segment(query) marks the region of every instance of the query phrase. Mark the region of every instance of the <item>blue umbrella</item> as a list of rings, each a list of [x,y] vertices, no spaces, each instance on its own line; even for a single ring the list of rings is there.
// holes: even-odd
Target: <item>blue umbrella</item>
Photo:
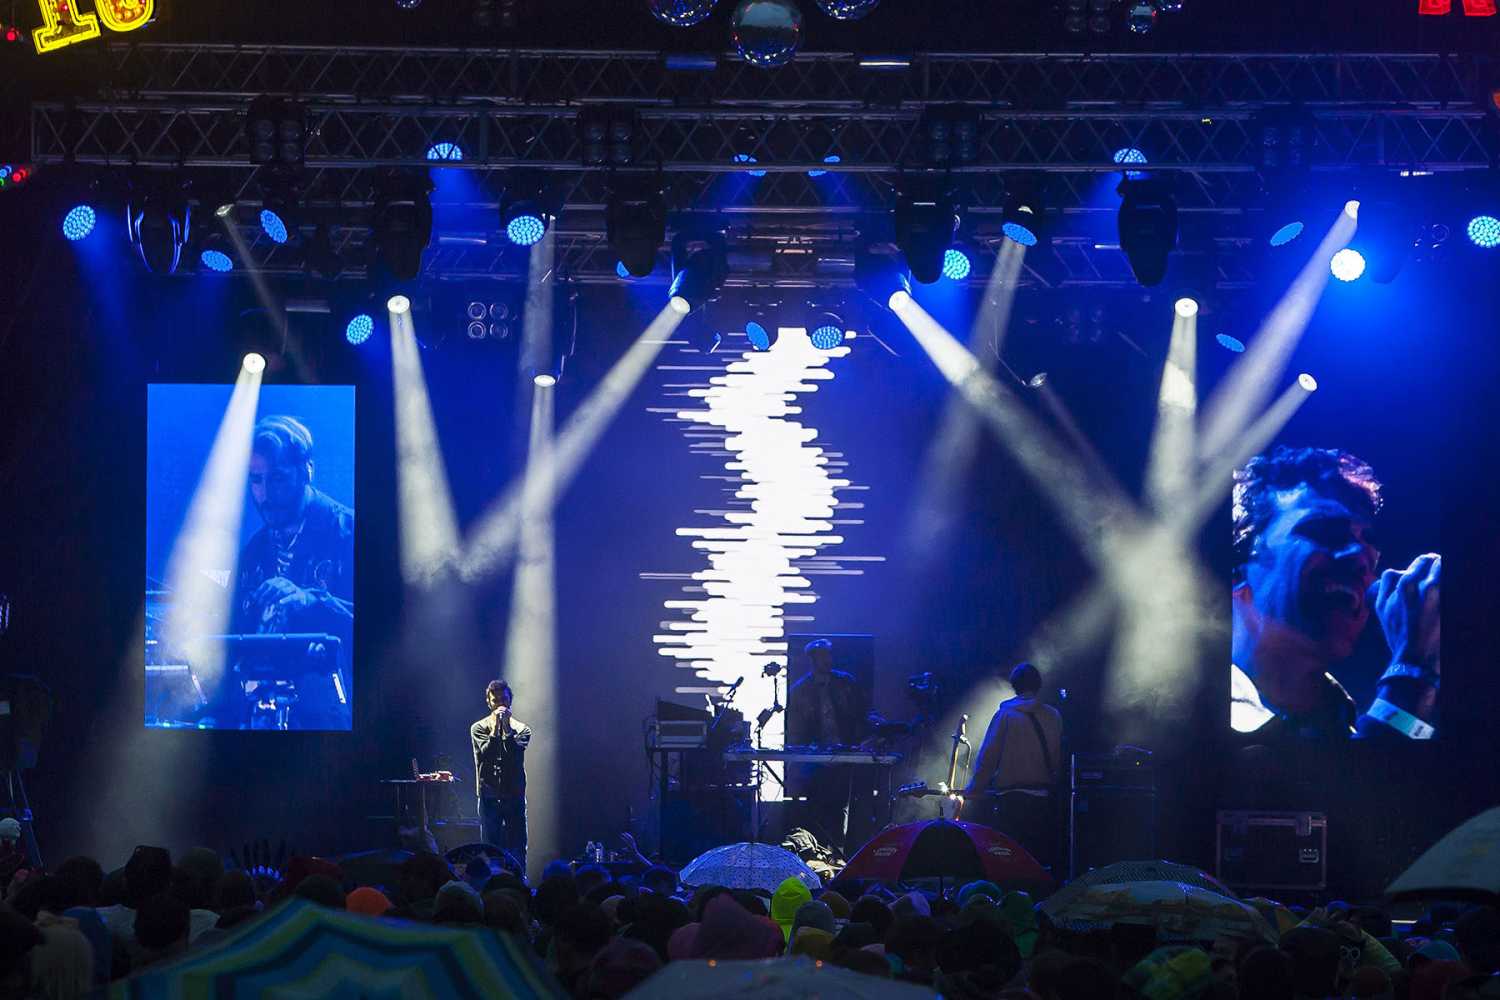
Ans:
[[[715,885],[733,889],[761,889],[772,893],[786,878],[795,877],[812,890],[821,888],[821,880],[798,856],[783,848],[767,844],[743,842],[713,849],[693,860],[679,873],[683,884],[693,887]]]

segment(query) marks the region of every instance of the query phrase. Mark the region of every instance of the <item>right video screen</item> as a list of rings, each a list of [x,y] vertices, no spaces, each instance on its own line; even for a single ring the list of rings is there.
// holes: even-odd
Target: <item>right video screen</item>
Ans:
[[[1234,552],[1229,723],[1247,742],[1359,739],[1405,744],[1441,736],[1441,553],[1434,450],[1402,446],[1382,448],[1368,437],[1345,446],[1335,440],[1306,440],[1307,434],[1289,435],[1242,464],[1234,474],[1232,511]]]

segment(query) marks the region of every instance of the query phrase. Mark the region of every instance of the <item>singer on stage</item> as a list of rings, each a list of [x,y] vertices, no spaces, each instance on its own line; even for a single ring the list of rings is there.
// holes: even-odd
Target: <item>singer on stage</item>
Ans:
[[[511,711],[513,696],[511,689],[503,679],[488,683],[485,696],[489,714],[472,724],[470,732],[476,771],[476,789],[482,841],[505,850],[513,857],[523,875],[526,869],[527,840],[524,755],[532,737],[531,728],[513,718]]]

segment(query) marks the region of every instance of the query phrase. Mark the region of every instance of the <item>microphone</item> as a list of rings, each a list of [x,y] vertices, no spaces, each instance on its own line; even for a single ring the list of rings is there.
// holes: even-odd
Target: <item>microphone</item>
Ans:
[[[734,692],[744,681],[745,677],[742,675],[728,687],[724,694],[725,697]]]

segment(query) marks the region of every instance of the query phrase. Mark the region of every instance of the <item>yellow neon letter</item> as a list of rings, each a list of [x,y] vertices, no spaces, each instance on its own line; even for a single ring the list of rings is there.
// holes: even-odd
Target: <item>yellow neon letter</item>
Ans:
[[[100,36],[99,19],[91,14],[79,14],[74,5],[76,0],[38,0],[44,25],[33,31],[33,41],[36,51],[40,54]]]
[[[127,32],[141,27],[149,22],[154,12],[154,0],[96,0],[96,8],[98,16],[105,26],[116,32]]]

